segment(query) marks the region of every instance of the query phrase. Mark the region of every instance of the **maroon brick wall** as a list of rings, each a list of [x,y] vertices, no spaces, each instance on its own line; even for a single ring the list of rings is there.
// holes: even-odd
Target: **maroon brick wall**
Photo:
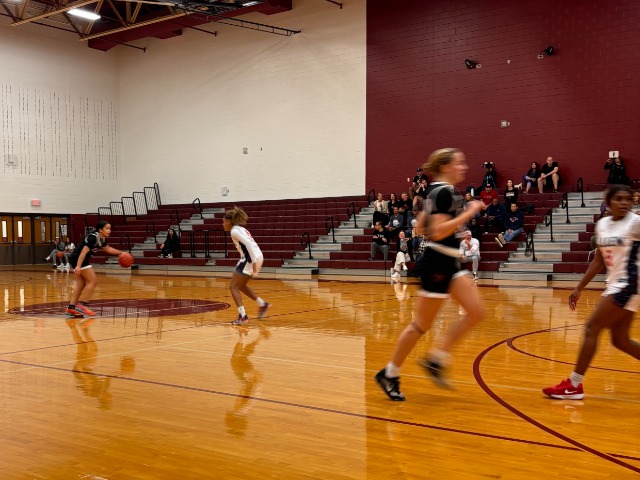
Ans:
[[[635,0],[608,2],[597,0],[529,0],[518,2],[510,0],[404,0],[400,2],[369,0],[367,4],[367,187],[386,193],[406,184],[406,180],[434,149],[453,145],[464,150],[471,166],[466,184],[479,184],[483,161],[495,161],[501,188],[508,178],[519,178],[533,161],[543,162],[548,154],[559,162],[565,184],[573,185],[581,175],[586,183],[602,183],[607,179],[603,166],[609,150],[620,150],[632,178],[640,178],[640,116],[639,99],[640,85],[640,10]],[[549,44],[555,47],[556,55],[539,60],[537,54]],[[480,69],[468,70],[463,63],[466,57],[482,64]],[[500,120],[509,120],[509,128],[500,129]]]

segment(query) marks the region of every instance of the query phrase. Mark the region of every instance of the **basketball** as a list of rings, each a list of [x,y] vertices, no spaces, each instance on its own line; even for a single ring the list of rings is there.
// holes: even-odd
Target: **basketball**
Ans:
[[[131,267],[134,263],[134,259],[132,255],[128,253],[123,253],[118,257],[118,261],[121,267],[126,268],[127,268]]]
[[[58,259],[61,259],[63,255],[63,252],[59,251],[61,252],[57,252],[57,254],[56,254]]]

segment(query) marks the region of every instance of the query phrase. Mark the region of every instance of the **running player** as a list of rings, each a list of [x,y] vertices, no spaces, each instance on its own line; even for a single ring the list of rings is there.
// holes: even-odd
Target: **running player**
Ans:
[[[111,255],[121,255],[123,252],[107,245],[107,239],[111,233],[111,225],[105,221],[99,221],[93,232],[85,236],[69,257],[69,263],[76,276],[76,285],[73,292],[71,301],[64,313],[68,316],[76,318],[81,318],[85,315],[94,316],[95,312],[90,309],[88,303],[96,284],[96,275],[90,262],[92,254],[96,252],[100,249]],[[83,300],[79,300],[82,296]]]
[[[605,201],[612,215],[600,219],[596,225],[596,254],[580,282],[569,297],[569,307],[574,311],[582,291],[597,274],[606,266],[607,276],[607,285],[598,304],[586,324],[583,341],[574,370],[569,377],[557,385],[543,389],[544,394],[555,399],[584,399],[582,380],[596,352],[599,335],[605,329],[610,329],[613,346],[640,361],[640,343],[630,339],[629,333],[634,314],[640,308],[640,293],[638,287],[638,270],[640,266],[639,250],[640,246],[640,216],[631,213],[632,199],[632,191],[629,186],[616,185],[606,192]]]
[[[476,201],[467,202],[466,210],[461,211],[462,197],[452,186],[463,181],[468,167],[464,154],[459,149],[448,148],[434,151],[422,168],[435,180],[427,187],[425,207],[418,217],[417,233],[429,235],[429,242],[425,253],[418,262],[417,267],[422,286],[415,303],[414,319],[401,333],[390,361],[374,378],[391,400],[404,401],[405,397],[399,390],[399,370],[421,336],[430,328],[445,299],[450,295],[461,305],[466,313],[449,328],[441,344],[437,345],[420,364],[438,385],[447,387],[444,371],[450,362],[451,349],[473,325],[481,321],[484,315],[484,308],[477,289],[466,270],[460,270],[456,265],[460,240],[455,237],[459,228],[469,222],[482,208],[482,202]]]
[[[247,224],[248,216],[244,210],[238,207],[234,208],[225,212],[223,219],[224,230],[230,232],[233,241],[240,255],[240,259],[237,264],[230,283],[230,291],[238,310],[238,317],[230,323],[234,325],[243,325],[249,322],[243,303],[241,293],[256,301],[259,307],[258,319],[264,318],[270,304],[259,297],[248,287],[248,283],[251,278],[257,276],[263,264],[263,255],[259,247],[248,230],[241,226]]]

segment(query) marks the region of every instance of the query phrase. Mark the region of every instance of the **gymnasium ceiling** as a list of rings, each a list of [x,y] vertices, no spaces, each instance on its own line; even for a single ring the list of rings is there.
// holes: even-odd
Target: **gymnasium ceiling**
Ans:
[[[276,19],[272,15],[292,9],[292,0],[0,0],[0,15],[12,18],[11,28],[19,28],[23,25],[30,24],[67,31],[75,34],[79,40],[85,41],[90,48],[106,51],[118,45],[134,46],[127,43],[149,37],[164,39],[181,35],[184,28],[193,28],[208,34],[216,35],[212,27],[207,28],[206,24],[220,22],[238,27],[263,31],[267,34],[291,36],[299,31],[278,27]],[[76,8],[99,14],[101,18],[95,21],[87,20],[73,16],[67,11]],[[236,17],[253,12],[263,13],[265,22],[247,21]]]

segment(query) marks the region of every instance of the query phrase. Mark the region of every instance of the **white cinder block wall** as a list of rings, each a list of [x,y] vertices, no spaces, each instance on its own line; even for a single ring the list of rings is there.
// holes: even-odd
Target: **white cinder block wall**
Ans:
[[[303,31],[298,35],[283,37],[215,23],[202,27],[219,32],[216,37],[187,28],[181,37],[166,40],[146,39],[136,44],[147,47],[146,53],[120,46],[106,53],[90,49],[71,35],[35,26],[9,27],[6,19],[0,25],[0,153],[0,189],[2,196],[1,212],[85,213],[158,182],[164,203],[186,203],[198,197],[204,202],[313,197],[364,194],[365,148],[366,0],[345,0],[343,10],[330,3],[314,0],[294,0],[294,10],[270,16],[252,13],[243,19]],[[30,208],[29,199],[42,199],[42,207]],[[16,161],[12,166],[5,161],[10,153]],[[222,187],[229,188],[229,197],[221,196]]]
[[[0,212],[15,213],[81,213],[92,211],[120,197],[119,168],[119,143],[117,138],[118,92],[116,55],[110,55],[89,48],[72,35],[41,27],[29,25],[10,27],[8,19],[2,18],[0,26],[0,162]],[[30,207],[30,199],[41,199],[42,207]]]
[[[343,10],[328,2],[313,0],[294,0],[292,11],[269,16],[260,14],[245,15],[242,19],[293,29],[302,29],[302,34],[285,37],[219,24],[210,24],[202,28],[219,32],[216,37],[186,28],[181,37],[165,40],[148,39],[146,54],[122,48],[119,67],[123,185],[128,191],[139,186],[141,179],[149,179],[145,184],[159,183],[164,203],[186,203],[198,197],[203,201],[222,201],[221,188],[228,187],[230,201],[365,194],[365,140],[366,0],[345,0]]]

